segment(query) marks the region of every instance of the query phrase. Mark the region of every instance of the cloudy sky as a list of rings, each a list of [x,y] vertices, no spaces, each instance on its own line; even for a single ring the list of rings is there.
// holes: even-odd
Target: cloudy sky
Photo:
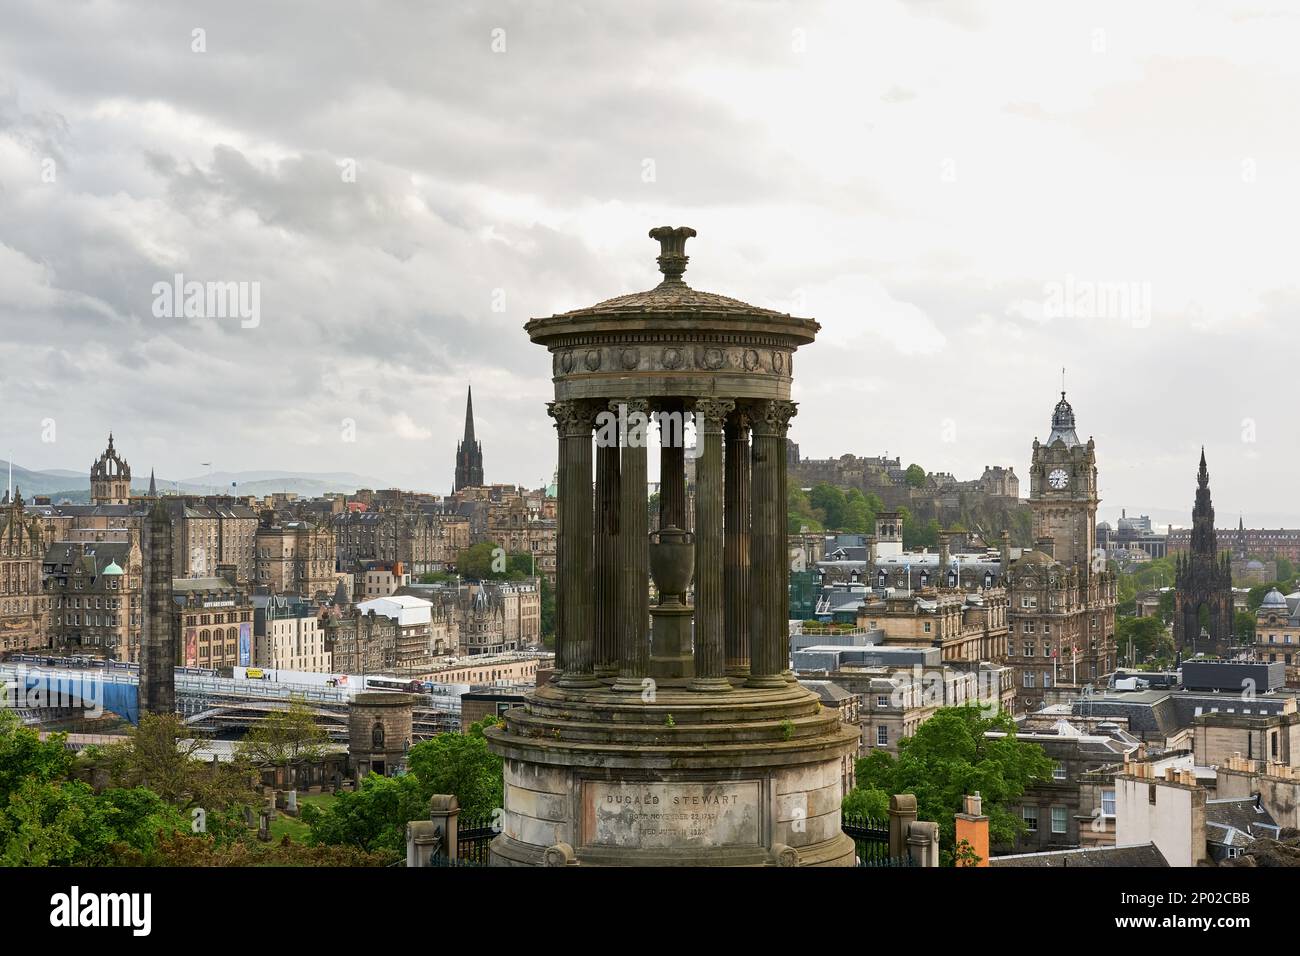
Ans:
[[[111,427],[136,470],[181,478],[216,470],[352,471],[434,491],[450,486],[467,382],[473,383],[488,480],[539,484],[555,467],[548,357],[521,332],[524,321],[655,284],[653,225],[693,225],[691,285],[818,318],[824,329],[797,365],[795,437],[806,456],[886,453],[967,479],[996,462],[1026,474],[1033,437],[1046,438],[1064,367],[1081,434],[1097,438],[1105,517],[1125,507],[1176,520],[1190,509],[1200,444],[1207,446],[1221,523],[1297,524],[1295,224],[1300,207],[1300,8],[1283,0],[1231,2],[717,2],[59,3],[4,0],[0,69],[0,455],[30,468],[87,468]],[[260,295],[257,322],[159,312],[155,283],[186,280],[244,283]]]

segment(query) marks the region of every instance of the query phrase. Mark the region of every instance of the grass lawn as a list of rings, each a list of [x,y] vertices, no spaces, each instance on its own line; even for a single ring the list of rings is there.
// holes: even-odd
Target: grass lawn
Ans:
[[[306,843],[309,832],[309,826],[299,818],[290,817],[282,811],[278,811],[276,819],[271,824],[271,834],[274,842],[278,842],[283,836],[288,835],[294,843]],[[332,793],[323,793],[318,795],[299,795],[298,802],[300,808],[309,804],[325,810],[336,798]]]

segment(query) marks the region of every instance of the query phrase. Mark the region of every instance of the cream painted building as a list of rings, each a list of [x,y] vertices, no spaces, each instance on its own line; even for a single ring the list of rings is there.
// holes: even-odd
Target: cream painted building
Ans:
[[[332,670],[332,655],[325,645],[325,635],[315,606],[311,603],[275,595],[265,596],[258,595],[253,597],[254,607],[254,641],[252,666],[274,669],[320,672]]]

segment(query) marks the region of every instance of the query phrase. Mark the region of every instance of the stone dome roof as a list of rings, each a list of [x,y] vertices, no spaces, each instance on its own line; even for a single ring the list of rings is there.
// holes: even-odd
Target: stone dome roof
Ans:
[[[1277,608],[1282,609],[1286,608],[1286,598],[1278,589],[1274,588],[1268,592],[1261,605],[1261,608]]]
[[[660,312],[680,313],[689,312],[727,313],[746,316],[784,316],[788,314],[755,306],[724,295],[696,290],[679,281],[675,283],[666,280],[659,285],[647,291],[617,296],[588,307],[563,313],[566,316]]]
[[[619,400],[635,393],[647,398],[664,397],[679,401],[688,396],[725,395],[735,399],[789,400],[794,351],[812,342],[821,326],[814,320],[753,305],[731,297],[692,289],[683,279],[688,259],[684,243],[696,234],[693,228],[660,226],[649,232],[661,247],[657,261],[663,280],[652,289],[613,297],[583,308],[531,320],[524,326],[532,341],[552,352],[552,373],[557,401]]]

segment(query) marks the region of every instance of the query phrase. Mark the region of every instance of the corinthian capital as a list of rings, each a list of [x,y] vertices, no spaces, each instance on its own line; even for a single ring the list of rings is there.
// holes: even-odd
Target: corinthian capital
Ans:
[[[694,412],[698,426],[709,433],[720,433],[727,417],[735,408],[736,404],[733,400],[713,398],[696,398],[694,405]]]
[[[784,437],[787,430],[789,421],[798,412],[796,403],[786,400],[773,400],[757,403],[751,410],[752,429],[756,435],[772,437]]]
[[[555,425],[561,438],[580,437],[591,434],[594,410],[589,402],[579,400],[548,402],[548,413],[555,421]]]

